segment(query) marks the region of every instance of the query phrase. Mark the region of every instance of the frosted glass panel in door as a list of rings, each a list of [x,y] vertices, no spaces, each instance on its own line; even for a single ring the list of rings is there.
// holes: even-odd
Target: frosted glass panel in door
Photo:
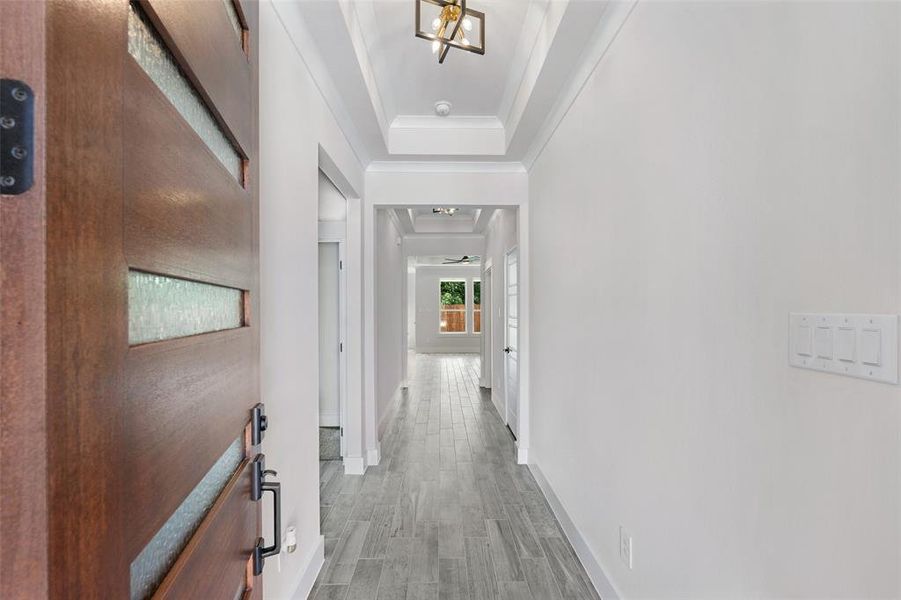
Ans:
[[[142,600],[149,597],[159,585],[233,474],[244,458],[243,437],[238,437],[226,450],[192,491],[132,562],[130,569],[130,600]]]
[[[235,149],[191,83],[182,71],[147,17],[135,3],[131,1],[128,22],[128,52],[163,93],[169,101],[234,178],[240,182],[243,180],[243,159]]]
[[[129,344],[134,345],[241,327],[244,323],[243,291],[236,289],[131,270],[128,276]]]

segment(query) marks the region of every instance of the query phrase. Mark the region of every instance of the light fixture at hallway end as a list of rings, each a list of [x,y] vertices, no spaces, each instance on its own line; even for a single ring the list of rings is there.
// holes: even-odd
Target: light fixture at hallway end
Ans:
[[[449,115],[452,108],[452,104],[448,101],[444,100],[440,100],[434,104],[434,109],[437,116],[441,117],[445,117]]]

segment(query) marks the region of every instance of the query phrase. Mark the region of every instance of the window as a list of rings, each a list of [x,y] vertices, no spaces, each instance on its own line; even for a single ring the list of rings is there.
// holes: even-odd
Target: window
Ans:
[[[466,285],[465,280],[440,280],[440,301],[439,332],[444,333],[466,333]]]
[[[473,279],[473,333],[481,333],[481,298],[480,300],[481,292],[481,283],[480,279]]]

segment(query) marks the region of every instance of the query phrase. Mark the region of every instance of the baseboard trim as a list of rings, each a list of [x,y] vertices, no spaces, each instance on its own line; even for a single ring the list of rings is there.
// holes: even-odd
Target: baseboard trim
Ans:
[[[405,386],[404,382],[400,382],[398,386],[394,391],[386,409],[384,413],[381,417],[378,424],[378,436],[380,440],[384,433],[384,431],[396,411]]]
[[[605,600],[617,600],[621,597],[607,576],[600,562],[572,520],[538,465],[529,463],[529,468],[569,541],[599,594]]]
[[[324,537],[320,535],[317,542],[304,562],[304,566],[300,569],[301,575],[300,579],[291,598],[293,600],[306,600],[324,563]]]
[[[321,411],[319,417],[319,427],[340,427],[340,419],[338,411]]]
[[[500,396],[500,394],[496,392],[494,386],[491,389],[491,401],[495,408],[499,416],[501,416],[503,422],[503,400]]]
[[[380,449],[380,444],[376,444],[378,445],[374,448],[367,450],[367,460],[366,462],[367,466],[375,466],[379,464],[381,456]]]
[[[520,446],[519,442],[516,443],[516,448],[517,464],[522,465],[528,465],[528,447]]]
[[[347,456],[343,459],[345,471],[345,474],[350,475],[362,475],[365,471],[366,464],[362,456]]]

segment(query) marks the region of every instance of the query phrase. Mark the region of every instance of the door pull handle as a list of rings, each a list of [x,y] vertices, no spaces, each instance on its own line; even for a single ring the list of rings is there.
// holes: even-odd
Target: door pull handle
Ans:
[[[260,454],[253,460],[251,499],[255,501],[261,500],[265,492],[270,492],[273,497],[274,516],[273,521],[273,544],[266,547],[264,537],[258,538],[253,554],[253,571],[255,576],[262,575],[264,564],[266,558],[280,554],[281,550],[281,490],[279,482],[265,481],[267,475],[278,475],[274,470],[265,469],[265,456]]]
[[[254,549],[254,557],[253,564],[255,577],[262,574],[265,559],[269,557],[279,555],[281,551],[281,491],[279,482],[264,482],[262,488],[262,492],[271,492],[273,495],[274,507],[273,534],[274,538],[271,546],[264,546],[265,542],[263,537],[259,538]]]

